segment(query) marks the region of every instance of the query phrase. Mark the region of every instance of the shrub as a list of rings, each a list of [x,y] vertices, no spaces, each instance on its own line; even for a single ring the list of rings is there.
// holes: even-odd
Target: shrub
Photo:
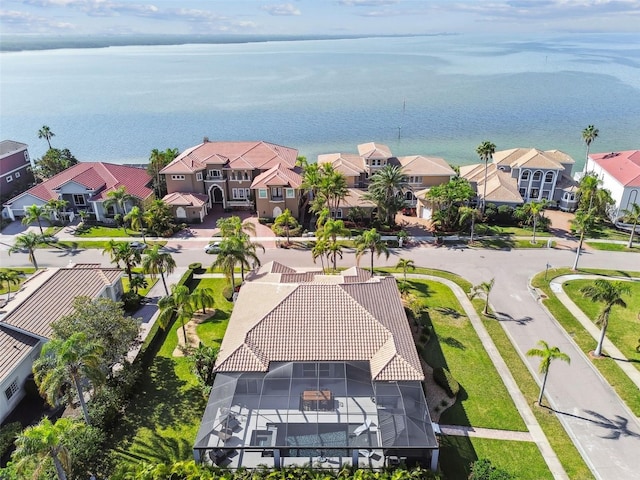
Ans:
[[[121,300],[123,302],[123,306],[126,312],[133,312],[137,310],[140,306],[142,297],[138,294],[132,291],[128,291],[123,294]]]
[[[230,286],[225,286],[222,292],[223,297],[228,301],[230,301],[232,300],[234,291],[233,290],[231,286],[229,285]]]
[[[22,425],[18,422],[12,422],[0,428],[0,458],[4,456],[13,446],[14,442],[18,435],[22,430]]]
[[[514,478],[511,474],[501,469],[494,467],[488,459],[479,459],[471,464],[471,472],[469,476],[469,480],[510,480]]]
[[[442,367],[438,367],[433,370],[433,376],[435,383],[442,387],[450,398],[455,398],[459,392],[460,388],[459,384],[452,375],[446,368]]]

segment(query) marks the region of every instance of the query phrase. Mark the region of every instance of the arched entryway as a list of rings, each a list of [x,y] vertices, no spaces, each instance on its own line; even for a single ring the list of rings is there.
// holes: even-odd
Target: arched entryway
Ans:
[[[176,212],[176,217],[179,219],[185,219],[187,218],[187,214],[185,208],[180,206],[181,207],[177,207]]]
[[[209,205],[211,208],[215,204],[221,204],[225,207],[225,203],[224,194],[222,188],[218,185],[213,184],[209,188],[208,194],[209,198]]]
[[[280,207],[276,206],[273,210],[273,218],[276,218],[282,214],[282,211]]]

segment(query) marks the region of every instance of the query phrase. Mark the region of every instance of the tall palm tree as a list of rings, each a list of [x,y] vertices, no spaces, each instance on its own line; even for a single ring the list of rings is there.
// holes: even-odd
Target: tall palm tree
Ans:
[[[325,239],[317,239],[317,240],[311,251],[314,264],[316,263],[316,259],[321,258],[322,272],[325,273],[324,259],[328,252],[328,241]]]
[[[249,269],[251,268],[246,255],[246,245],[242,238],[235,236],[223,239],[220,243],[220,250],[215,261],[212,265],[213,268],[220,268],[230,279],[232,288],[235,290],[235,278],[234,274],[236,265],[242,265],[243,268]]]
[[[473,242],[474,236],[475,224],[476,220],[481,218],[482,213],[479,209],[467,206],[462,206],[458,209],[459,219],[459,223],[462,227],[467,221],[471,220],[470,242]]]
[[[317,187],[317,196],[322,200],[332,213],[337,212],[340,203],[348,195],[348,185],[345,175],[337,171],[333,165],[329,163],[325,163],[321,165],[319,172],[320,178]]]
[[[17,236],[13,245],[8,252],[9,254],[20,251],[27,250],[29,262],[31,262],[35,269],[38,269],[38,266],[35,255],[35,251],[39,245],[45,242],[44,236],[32,232],[28,232]]]
[[[127,192],[125,186],[121,186],[116,189],[110,191],[106,194],[107,198],[103,203],[104,207],[108,208],[115,205],[117,212],[121,212],[124,216],[126,213],[126,202],[130,201],[135,198]]]
[[[177,286],[172,284],[171,289],[171,294],[160,299],[158,303],[159,312],[157,320],[162,329],[166,329],[174,315],[176,319],[181,321],[185,344],[187,339],[185,323],[191,319],[194,313],[194,309],[190,291],[188,287],[184,285]]]
[[[546,199],[541,201],[532,201],[527,203],[521,207],[519,207],[522,213],[528,217],[532,222],[533,230],[533,234],[531,243],[534,244],[536,243],[536,237],[537,225],[547,204]]]
[[[191,294],[191,300],[193,304],[194,308],[201,308],[204,315],[206,312],[206,308],[210,308],[214,306],[215,302],[215,295],[213,289],[209,288],[198,288],[193,292]]]
[[[30,470],[32,480],[39,478],[46,467],[50,458],[53,462],[58,480],[67,480],[67,474],[71,469],[71,456],[65,442],[71,433],[81,428],[81,424],[69,418],[60,418],[53,424],[49,418],[45,417],[37,424],[28,427],[17,436],[15,443],[16,449],[12,455],[12,459],[15,463],[15,467],[18,474],[26,473],[26,469]]]
[[[481,210],[483,214],[486,207],[486,188],[487,180],[488,164],[496,150],[496,145],[489,141],[484,141],[476,148],[476,152],[485,165],[484,174],[482,206]]]
[[[338,242],[338,237],[348,235],[350,232],[345,226],[343,221],[338,219],[328,218],[323,224],[317,233],[318,238],[324,239],[328,241],[328,252],[333,259],[333,269],[337,270],[337,256],[342,257],[341,248]]]
[[[378,208],[378,212],[385,224],[390,225],[394,225],[396,214],[405,206],[406,202],[404,196],[405,192],[410,190],[407,178],[404,174],[401,167],[395,165],[387,164],[371,176],[368,192],[363,197],[374,202]]]
[[[53,338],[44,345],[39,358],[35,361],[33,366],[34,378],[40,392],[50,405],[54,405],[66,390],[67,401],[71,403],[73,390],[77,394],[86,423],[90,425],[90,419],[84,397],[83,383],[88,380],[95,388],[104,383],[105,375],[102,368],[104,349],[96,340],[90,340],[84,332],[77,332],[66,340]],[[67,388],[70,384],[73,388]]]
[[[632,227],[627,248],[632,248],[634,236],[638,223],[640,223],[640,205],[636,203],[632,204],[630,209],[626,209],[622,211],[623,215],[623,221],[626,223],[631,223]]]
[[[495,279],[493,278],[487,282],[483,282],[473,287],[471,293],[470,298],[472,299],[479,295],[484,295],[485,301],[483,311],[483,315],[489,315],[488,306],[489,308],[489,297],[493,287],[495,283]]]
[[[542,348],[533,348],[527,351],[526,355],[532,357],[540,357],[541,361],[539,369],[540,373],[544,374],[543,380],[537,404],[542,406],[542,400],[548,376],[550,365],[553,360],[561,360],[570,363],[570,357],[566,354],[560,351],[560,350],[557,346],[551,347],[543,340],[539,340],[538,345]]]
[[[51,130],[49,126],[45,125],[43,125],[41,129],[38,132],[38,138],[40,139],[44,138],[47,141],[49,149],[52,149],[51,144],[50,142],[51,138],[55,136],[55,135]]]
[[[591,211],[593,207],[594,200],[596,197],[599,187],[602,183],[602,180],[594,173],[587,173],[581,178],[578,186],[579,204],[580,208]]]
[[[133,206],[131,210],[123,217],[123,220],[130,223],[131,229],[138,231],[140,231],[144,242],[146,243],[145,234],[145,225],[147,222],[148,217],[139,206]]]
[[[46,207],[35,204],[29,206],[24,209],[25,215],[21,222],[24,225],[28,225],[36,221],[40,231],[40,235],[44,235],[44,234],[41,222],[41,218],[48,218],[49,211]]]
[[[255,235],[256,231],[255,225],[251,222],[243,222],[241,218],[234,215],[235,216],[217,219],[216,225],[220,230],[221,237],[227,238],[225,237],[237,236],[244,234]]]
[[[11,289],[11,284],[16,285],[20,284],[21,277],[25,275],[22,271],[11,269],[2,269],[0,272],[0,285],[6,283],[7,289],[7,301],[11,300],[10,299]]]
[[[297,227],[297,221],[291,213],[288,208],[278,216],[275,220],[274,225],[281,227],[285,230],[287,240],[287,244],[290,244],[290,229]]]
[[[151,248],[146,250],[143,258],[142,259],[142,268],[145,274],[149,274],[154,278],[158,273],[161,277],[166,296],[170,294],[166,284],[165,273],[172,274],[176,267],[176,263],[170,253],[162,251],[160,245],[155,245]]]
[[[586,159],[588,159],[590,148],[591,143],[597,138],[599,134],[599,130],[593,125],[588,125],[582,132],[582,137],[586,145]]]
[[[123,264],[125,270],[128,276],[130,284],[132,283],[132,269],[141,262],[141,252],[138,250],[131,247],[130,243],[126,242],[117,242],[111,239],[108,244],[103,250],[103,254],[108,253],[111,258],[111,262],[116,264],[119,268]]]
[[[355,239],[356,251],[356,258],[359,259],[366,251],[370,251],[370,272],[372,277],[374,274],[374,252],[379,257],[383,252],[388,259],[389,255],[389,251],[387,247],[386,242],[382,240],[381,236],[374,227],[372,229],[365,231]]]
[[[601,326],[601,332],[597,347],[593,355],[598,357],[602,355],[602,350],[611,311],[614,306],[618,306],[622,308],[626,308],[627,304],[622,298],[623,295],[630,294],[630,287],[622,282],[610,282],[602,279],[598,279],[591,285],[584,287],[580,290],[584,297],[589,299],[594,302],[599,302],[604,305],[596,318],[596,325]]]
[[[592,229],[595,222],[595,218],[592,211],[585,211],[581,209],[578,209],[575,214],[574,218],[570,222],[572,226],[580,235],[579,244],[576,251],[576,255],[573,266],[573,270],[577,270],[578,266],[578,262],[581,254],[585,234],[587,233]]]
[[[410,268],[413,272],[415,269],[415,262],[412,260],[408,259],[400,258],[397,264],[396,263],[396,268],[400,268],[403,270],[404,280],[405,285],[407,282],[407,272]]]
[[[341,260],[344,257],[342,252],[343,248],[339,242],[333,242],[328,244],[327,249],[327,259],[328,263],[330,258],[333,265],[333,271],[336,272],[337,270],[337,260],[338,256]]]
[[[241,241],[240,249],[241,255],[245,258],[246,262],[239,262],[241,269],[241,278],[243,283],[245,279],[245,269],[260,267],[261,263],[257,253],[258,248],[262,249],[263,254],[266,251],[263,245],[260,243],[252,241],[248,235],[243,233],[238,237]],[[250,268],[246,266],[250,264]]]

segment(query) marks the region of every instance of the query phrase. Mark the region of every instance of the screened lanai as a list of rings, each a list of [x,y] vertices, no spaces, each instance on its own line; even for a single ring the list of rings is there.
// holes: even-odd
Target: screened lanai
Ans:
[[[197,459],[233,468],[252,467],[262,464],[278,467],[296,464],[321,463],[325,466],[351,464],[381,468],[391,458],[420,458],[428,461],[431,449],[437,449],[437,444],[420,382],[372,382],[369,363],[364,361],[343,362],[271,362],[269,372],[223,373],[217,374],[196,440],[194,452]]]

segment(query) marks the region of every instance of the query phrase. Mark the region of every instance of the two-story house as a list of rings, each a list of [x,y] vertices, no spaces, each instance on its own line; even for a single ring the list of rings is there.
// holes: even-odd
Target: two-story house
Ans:
[[[104,203],[109,197],[109,193],[123,186],[132,199],[124,206],[127,211],[134,203],[143,203],[153,198],[154,193],[150,185],[152,179],[144,169],[137,167],[100,162],[80,162],[47,180],[38,184],[21,194],[12,198],[4,204],[3,214],[13,220],[24,216],[26,208],[35,204],[41,206],[45,205],[49,200],[65,200],[67,204],[65,215],[71,220],[75,214],[82,210],[94,215],[97,221],[107,222],[116,213],[116,206],[105,207]]]
[[[26,190],[36,182],[32,171],[32,166],[28,151],[28,146],[22,143],[10,140],[4,140],[0,142],[0,202],[4,201]]]
[[[338,218],[346,217],[351,208],[360,207],[371,214],[375,207],[373,203],[363,198],[371,178],[378,170],[387,165],[395,165],[401,167],[410,187],[406,194],[406,207],[421,217],[430,219],[432,206],[426,198],[426,194],[431,187],[445,183],[455,176],[455,172],[443,158],[418,155],[395,157],[388,146],[372,142],[357,145],[358,154],[343,153],[323,154],[318,156],[318,164],[328,163],[345,176],[349,190],[347,197],[340,204],[334,215]]]
[[[209,210],[219,205],[222,209],[247,209],[256,211],[260,217],[276,217],[287,208],[297,217],[301,193],[299,188],[302,182],[296,162],[298,153],[296,149],[261,141],[253,142],[212,142],[205,138],[204,142],[184,151],[160,172],[166,179],[168,195],[163,199],[172,206],[176,218],[186,221],[202,220]],[[190,204],[184,199],[189,194]]]
[[[544,200],[556,205],[562,210],[571,211],[577,207],[577,184],[572,178],[572,169],[575,162],[569,155],[558,150],[541,151],[535,148],[516,148],[493,153],[493,162],[486,166],[482,163],[460,167],[461,176],[468,179],[477,192],[478,201],[500,205],[509,205],[516,206],[527,202]]]

